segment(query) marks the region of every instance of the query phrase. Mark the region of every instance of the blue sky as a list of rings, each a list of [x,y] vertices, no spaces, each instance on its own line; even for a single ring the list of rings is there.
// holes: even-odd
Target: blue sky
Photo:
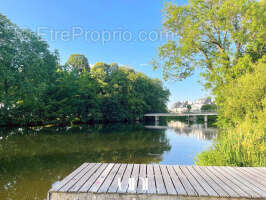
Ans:
[[[110,63],[115,62],[123,65],[127,65],[151,77],[162,79],[162,74],[161,69],[154,71],[149,63],[152,59],[157,57],[157,47],[165,43],[165,39],[156,39],[162,26],[162,10],[165,1],[161,0],[80,0],[72,1],[74,0],[48,0],[44,1],[38,0],[7,0],[0,3],[0,12],[8,17],[13,23],[40,33],[49,43],[51,50],[59,49],[61,63],[65,63],[69,55],[75,53],[84,54],[88,59],[91,65],[97,62],[103,62]],[[178,100],[193,100],[208,95],[208,94],[198,82],[200,78],[198,71],[193,76],[181,82],[175,81],[164,82],[164,85],[170,90],[171,94],[169,105]],[[174,3],[181,5],[188,3],[184,0],[173,0]],[[64,36],[62,34],[70,34]],[[104,43],[103,38],[106,40]],[[121,35],[123,36],[121,41]]]

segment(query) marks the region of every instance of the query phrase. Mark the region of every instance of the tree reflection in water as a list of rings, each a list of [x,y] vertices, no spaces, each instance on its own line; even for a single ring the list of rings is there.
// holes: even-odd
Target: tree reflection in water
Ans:
[[[171,149],[164,130],[149,130],[145,129],[140,125],[136,126],[124,125],[119,124],[114,126],[103,126],[91,127],[85,126],[69,127],[47,128],[42,127],[32,128],[0,129],[0,199],[22,200],[31,199],[45,199],[47,192],[53,183],[61,179],[80,165],[85,162],[111,162],[134,163],[159,163],[162,159],[161,155],[165,152]]]

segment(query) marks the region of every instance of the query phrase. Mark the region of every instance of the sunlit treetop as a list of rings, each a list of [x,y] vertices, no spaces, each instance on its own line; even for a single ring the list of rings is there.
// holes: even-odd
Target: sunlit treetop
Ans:
[[[79,54],[72,54],[68,59],[66,65],[69,65],[71,68],[76,70],[80,72],[85,71],[89,72],[90,70],[88,59],[83,55]]]
[[[166,31],[170,31],[176,33],[179,38],[175,41],[169,41],[159,48],[159,61],[153,60],[154,69],[162,66],[165,79],[172,78],[182,80],[191,75],[196,68],[201,68],[206,81],[207,88],[214,88],[224,83],[233,76],[240,74],[246,69],[234,69],[235,64],[244,57],[252,62],[256,61],[266,53],[265,43],[266,29],[266,20],[265,1],[245,0],[190,0],[188,5],[180,6],[170,3],[166,3],[164,9],[164,21],[163,26]]]

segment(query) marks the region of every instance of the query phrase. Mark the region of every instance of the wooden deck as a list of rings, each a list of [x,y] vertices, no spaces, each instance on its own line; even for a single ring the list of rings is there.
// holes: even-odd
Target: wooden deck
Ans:
[[[172,200],[220,199],[266,199],[266,168],[236,167],[210,167],[188,166],[166,165],[136,164],[90,163],[85,163],[78,168],[52,188],[48,193],[48,200],[88,200],[92,199],[103,200],[116,200],[120,199],[133,200],[140,200],[149,199],[156,200],[163,199]]]

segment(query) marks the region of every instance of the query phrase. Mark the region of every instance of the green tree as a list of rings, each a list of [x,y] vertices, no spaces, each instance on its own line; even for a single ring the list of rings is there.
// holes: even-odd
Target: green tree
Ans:
[[[41,102],[41,97],[43,92],[49,85],[56,71],[57,58],[56,54],[50,53],[47,43],[41,40],[36,34],[29,31],[21,29],[11,22],[4,16],[0,13],[0,39],[1,43],[0,48],[0,102],[4,105],[0,113],[1,123],[23,123],[27,124],[38,120]]]
[[[66,64],[66,68],[73,70],[77,70],[79,72],[85,71],[89,72],[90,70],[88,59],[83,55],[79,54],[72,54],[68,59]]]
[[[99,109],[99,105],[97,91],[98,86],[96,81],[90,77],[89,72],[84,72],[79,75],[74,71],[65,71],[57,73],[56,82],[45,92],[44,97],[45,101],[44,108],[44,123],[64,124],[73,123],[86,123],[99,120],[101,114]]]
[[[43,111],[44,109],[43,119],[44,123],[61,124],[66,124],[70,122],[73,122],[77,114],[78,104],[78,94],[79,90],[77,86],[77,80],[78,78],[76,74],[72,72],[66,72],[65,71],[57,73],[56,82],[49,87],[45,92],[43,96],[44,102]]]
[[[190,112],[191,108],[192,108],[190,104],[189,103],[186,107],[188,112]]]
[[[205,79],[205,87],[213,89],[214,93],[219,92],[219,86],[225,84],[239,75],[243,74],[248,70],[247,66],[236,66],[240,58],[246,55],[250,55],[245,59],[252,60],[256,60],[266,53],[265,42],[266,29],[265,28],[265,20],[266,15],[265,8],[265,1],[247,0],[233,0],[229,1],[225,0],[191,0],[188,5],[180,6],[170,3],[166,3],[164,10],[164,27],[166,30],[177,34],[179,38],[175,41],[171,40],[159,48],[159,57],[162,62],[153,61],[155,69],[162,65],[165,78],[174,78],[182,80],[191,75],[195,68],[200,68],[203,72]]]
[[[128,67],[122,67],[115,64],[109,65],[105,63],[96,63],[92,68],[91,73],[93,77],[97,80],[100,86],[100,94],[101,108],[104,121],[129,121],[134,120],[137,118],[141,118],[145,113],[152,112],[166,112],[166,103],[168,99],[169,95],[169,91],[163,88],[162,84],[159,80],[155,79],[151,79],[141,73],[137,73],[132,69]]]
[[[83,72],[79,78],[77,87],[79,91],[78,98],[78,104],[77,109],[78,107],[78,111],[79,118],[78,116],[79,121],[83,123],[87,123],[91,121],[97,121],[102,118],[101,117],[100,105],[99,96],[98,91],[99,93],[99,85],[97,81],[91,77],[90,73],[88,72]]]

